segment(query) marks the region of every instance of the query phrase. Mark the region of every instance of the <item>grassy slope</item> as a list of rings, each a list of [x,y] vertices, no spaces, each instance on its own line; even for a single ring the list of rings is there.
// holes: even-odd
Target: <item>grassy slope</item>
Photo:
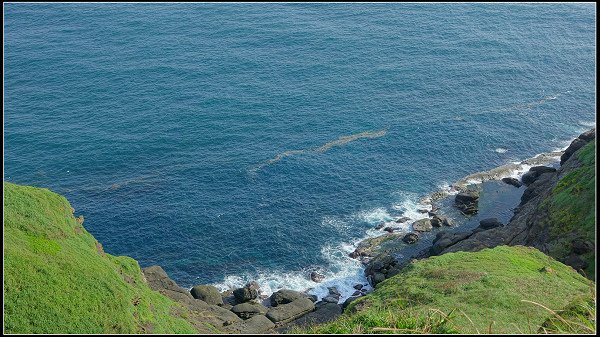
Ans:
[[[4,333],[138,333],[142,332],[165,333],[197,333],[191,324],[178,316],[185,315],[185,309],[159,293],[151,290],[143,280],[139,266],[136,261],[128,257],[105,254],[98,243],[73,216],[71,206],[65,198],[48,190],[12,184],[4,182]]]
[[[578,238],[595,242],[595,156],[595,139],[578,151],[576,155],[582,166],[570,172],[561,179],[553,190],[551,195],[542,203],[542,207],[549,207],[549,220],[550,225],[549,254],[562,261],[569,255],[572,240]],[[582,256],[588,263],[588,267],[584,270],[589,277],[593,278],[595,273],[595,255],[593,251]]]
[[[339,319],[332,323],[302,331],[296,330],[292,332],[327,333],[358,333],[389,332],[400,333],[412,331],[438,333],[482,333],[490,331],[494,333],[535,333],[552,314],[537,305],[521,301],[526,300],[536,302],[554,310],[564,308],[575,300],[590,298],[590,282],[570,268],[532,248],[519,246],[511,247],[501,246],[473,253],[467,252],[450,253],[415,262],[398,274],[378,285],[374,292],[353,302]],[[450,320],[443,319],[445,314],[450,314]],[[539,270],[547,266],[549,272]]]

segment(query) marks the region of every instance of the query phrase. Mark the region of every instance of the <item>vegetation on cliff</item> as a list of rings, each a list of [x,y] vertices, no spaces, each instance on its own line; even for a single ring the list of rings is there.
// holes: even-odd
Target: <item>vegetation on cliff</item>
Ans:
[[[373,333],[377,332],[400,333],[417,332],[440,333],[529,333],[538,331],[553,316],[545,307],[554,310],[565,308],[575,300],[592,298],[590,281],[567,266],[533,248],[520,246],[500,246],[492,249],[485,249],[478,252],[464,252],[450,253],[414,262],[397,275],[382,282],[373,293],[352,302],[341,317],[335,322],[308,329],[308,333]]]
[[[82,226],[82,217],[75,219],[71,206],[65,198],[46,189],[21,186],[4,182],[4,333],[197,333],[196,329],[182,317],[186,315],[183,308],[168,298],[150,289],[143,280],[139,265],[134,259],[123,256],[112,256],[103,252],[102,247]]]
[[[579,257],[585,261],[583,270],[586,276],[593,279],[595,274],[595,201],[595,145],[597,141],[593,140],[574,154],[582,165],[570,171],[560,179],[549,196],[545,199],[540,208],[548,209],[548,223],[550,228],[548,242],[548,254],[562,261],[567,260],[574,250],[581,249]],[[573,247],[573,242],[579,242],[579,245],[591,247]]]

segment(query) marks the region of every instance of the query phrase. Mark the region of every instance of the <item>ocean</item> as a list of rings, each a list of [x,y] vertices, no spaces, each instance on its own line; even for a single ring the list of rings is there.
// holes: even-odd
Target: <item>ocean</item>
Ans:
[[[361,264],[347,256],[361,239],[375,235],[374,225],[404,215],[417,219],[420,198],[467,175],[566,147],[575,136],[595,125],[596,6],[588,4],[527,4],[237,3],[38,4],[8,3],[4,11],[4,181],[48,188],[67,197],[86,227],[110,254],[132,256],[144,267],[159,264],[179,285],[214,284],[224,289],[257,280],[266,294],[281,288],[308,289],[320,294],[331,284],[352,292],[351,285],[365,281]],[[319,285],[307,277],[311,269],[324,273],[327,279]]]

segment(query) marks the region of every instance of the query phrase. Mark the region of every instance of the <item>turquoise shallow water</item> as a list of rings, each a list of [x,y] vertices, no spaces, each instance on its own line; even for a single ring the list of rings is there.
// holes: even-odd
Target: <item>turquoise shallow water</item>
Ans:
[[[5,6],[4,86],[5,180],[52,189],[66,196],[86,220],[85,225],[110,254],[133,256],[144,266],[159,264],[180,284],[215,283],[225,286],[259,278],[266,287],[314,287],[305,277],[309,268],[322,268],[331,279],[360,279],[360,266],[345,255],[373,224],[413,210],[419,198],[444,183],[453,182],[466,175],[565,146],[574,137],[595,123],[595,5],[579,4],[163,4],[12,4]]]

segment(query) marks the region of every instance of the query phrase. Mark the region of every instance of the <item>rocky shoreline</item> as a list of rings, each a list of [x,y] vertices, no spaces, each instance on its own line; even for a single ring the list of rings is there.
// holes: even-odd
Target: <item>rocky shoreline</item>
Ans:
[[[448,187],[432,193],[421,200],[422,208],[418,210],[425,218],[414,219],[401,215],[390,222],[378,224],[375,229],[382,230],[382,235],[366,239],[360,242],[350,256],[364,264],[368,284],[356,284],[354,293],[341,304],[341,293],[334,287],[328,287],[328,294],[319,301],[317,296],[293,290],[281,289],[268,296],[262,293],[259,285],[255,282],[248,283],[244,287],[222,292],[212,285],[196,285],[190,291],[180,287],[158,266],[143,268],[143,274],[151,288],[178,302],[200,316],[207,318],[209,324],[224,332],[233,333],[270,333],[285,332],[294,326],[302,327],[329,322],[340,316],[347,305],[354,300],[366,294],[384,280],[397,274],[413,260],[456,251],[476,251],[501,245],[524,245],[533,246],[545,252],[544,241],[539,239],[542,228],[535,221],[535,212],[544,196],[555,186],[560,176],[578,165],[572,154],[595,138],[595,128],[577,137],[565,151],[544,153],[517,163],[508,164],[488,171],[475,173],[464,178]],[[505,203],[511,212],[516,205],[510,221],[500,221],[497,217],[478,218],[473,216],[480,214],[480,200],[502,198],[501,189],[509,201]],[[579,271],[586,267],[577,253],[587,253],[594,243],[582,242],[574,245],[569,259],[563,262]],[[325,277],[314,270],[307,277],[318,284]],[[398,226],[411,222],[411,232],[397,232]],[[544,165],[555,164],[560,160],[561,167],[557,168]],[[488,193],[488,189],[496,192],[498,196]],[[470,228],[462,228],[470,220]]]

